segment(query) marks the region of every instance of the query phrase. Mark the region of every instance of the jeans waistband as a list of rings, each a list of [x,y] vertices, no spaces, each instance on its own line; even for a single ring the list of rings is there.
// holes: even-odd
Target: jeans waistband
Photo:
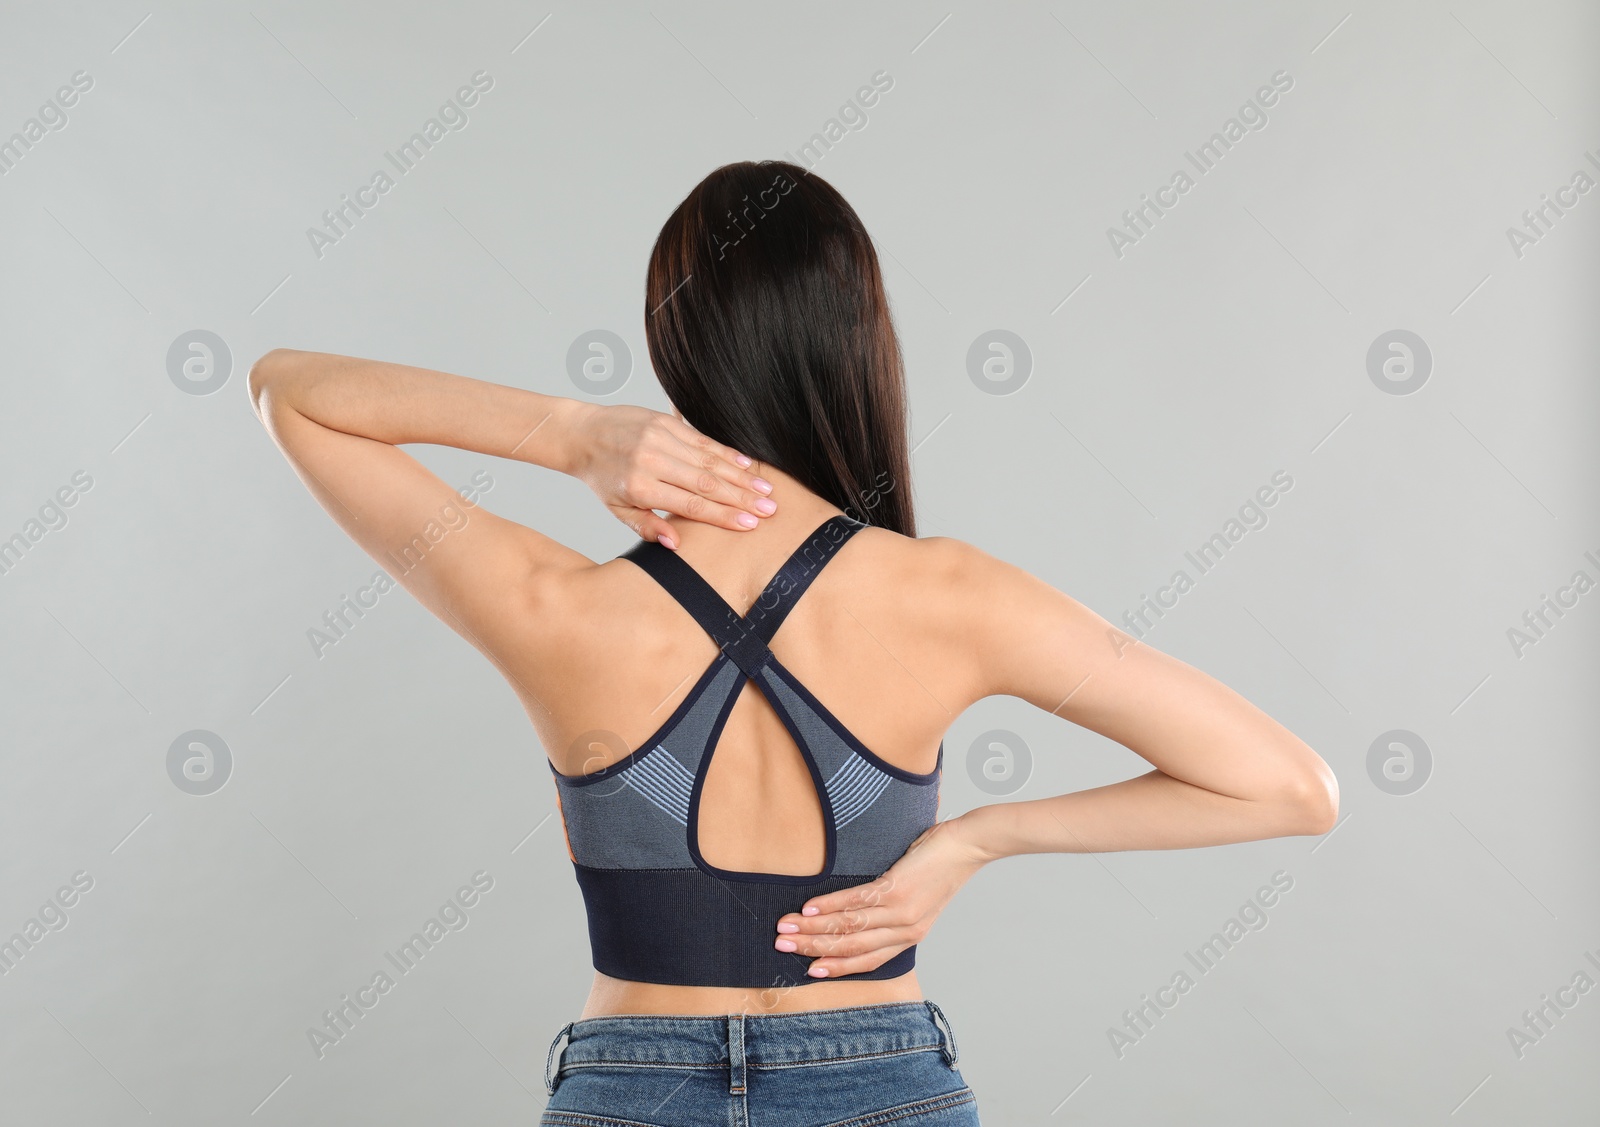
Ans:
[[[743,1090],[745,1067],[785,1067],[906,1052],[938,1050],[951,1070],[958,1066],[955,1040],[947,1018],[935,1003],[924,1000],[776,1014],[734,1014],[713,1016],[615,1015],[569,1022],[557,1035],[547,1056],[546,1087],[553,1094],[560,1069],[602,1064],[729,1068],[731,1092]],[[557,1048],[563,1036],[568,1039],[557,1066]]]

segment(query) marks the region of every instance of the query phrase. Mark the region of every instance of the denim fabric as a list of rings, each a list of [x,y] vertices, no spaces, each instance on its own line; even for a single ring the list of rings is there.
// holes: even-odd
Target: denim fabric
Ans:
[[[622,1015],[580,1020],[564,1027],[550,1047],[545,1080],[551,1096],[539,1127],[910,1127],[973,1127],[980,1123],[974,1094],[960,1075],[954,1033],[936,1003],[920,1001],[776,1014],[736,1014],[712,1017]]]

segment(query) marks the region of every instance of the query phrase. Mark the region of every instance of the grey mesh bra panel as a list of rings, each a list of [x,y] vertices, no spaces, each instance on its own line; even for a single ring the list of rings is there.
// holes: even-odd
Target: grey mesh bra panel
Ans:
[[[721,657],[710,683],[684,716],[654,744],[629,757],[631,764],[611,775],[576,777],[556,775],[572,859],[588,867],[632,869],[695,867],[687,846],[687,823],[694,781],[706,746],[726,697],[743,685],[741,670]]]
[[[912,775],[877,759],[798,683],[775,658],[759,674],[767,689],[767,696],[820,771],[826,795],[825,818],[837,839],[835,860],[828,875],[840,874],[878,876],[894,863],[914,839],[935,821],[938,796],[939,763],[928,775]]]
[[[684,715],[651,746],[594,776],[555,775],[572,860],[591,868],[616,869],[699,868],[718,876],[727,874],[690,854],[689,815],[710,749],[743,685],[742,671],[724,656],[717,657],[709,684]],[[940,767],[926,775],[912,775],[871,759],[838,722],[803,699],[771,662],[758,675],[776,709],[822,782],[824,826],[832,829],[832,865],[816,876],[843,875],[875,877],[887,869],[936,818]]]

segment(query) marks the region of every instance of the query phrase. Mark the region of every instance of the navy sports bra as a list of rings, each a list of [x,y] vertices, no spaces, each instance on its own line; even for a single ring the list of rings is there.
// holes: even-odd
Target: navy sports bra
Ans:
[[[680,556],[654,542],[642,541],[621,555],[646,571],[718,642],[722,650],[674,712],[642,746],[599,772],[566,776],[551,765],[568,849],[584,899],[594,968],[618,979],[665,984],[759,988],[816,982],[804,972],[814,957],[775,950],[777,918],[800,909],[810,897],[870,881],[886,871],[936,819],[943,746],[932,773],[908,773],[873,754],[824,707],[767,648],[786,615],[838,548],[865,524],[841,515],[826,520],[787,560],[743,619]],[[823,868],[812,876],[722,870],[707,863],[697,846],[697,814],[706,773],[719,736],[746,679],[753,682],[772,706],[800,750],[820,799],[826,843]],[[874,970],[825,979],[890,979],[913,969],[914,944]]]

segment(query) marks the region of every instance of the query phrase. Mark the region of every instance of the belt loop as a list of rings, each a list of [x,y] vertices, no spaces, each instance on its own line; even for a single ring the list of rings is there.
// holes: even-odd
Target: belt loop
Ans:
[[[940,1007],[930,1000],[924,1000],[931,1020],[935,1020],[936,1026],[941,1026],[941,1052],[950,1070],[957,1069],[958,1054],[953,1029]]]
[[[746,1066],[744,1037],[745,1029],[743,1012],[728,1014],[728,1045],[730,1068],[730,1094],[740,1095],[746,1091]]]
[[[554,1095],[560,1068],[557,1068],[555,1074],[552,1073],[552,1066],[555,1062],[557,1050],[557,1046],[564,1036],[568,1035],[574,1024],[573,1022],[568,1022],[558,1033],[550,1045],[545,1072],[545,1082],[547,1089],[547,1094]]]

